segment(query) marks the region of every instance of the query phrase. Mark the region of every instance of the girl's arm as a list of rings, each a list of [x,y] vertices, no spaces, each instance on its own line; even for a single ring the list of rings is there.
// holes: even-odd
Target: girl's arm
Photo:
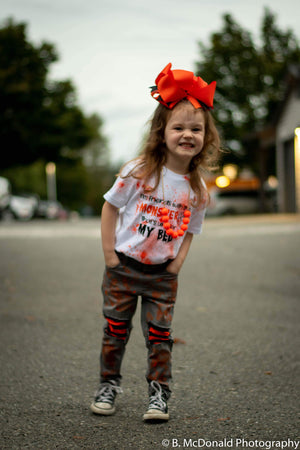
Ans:
[[[109,267],[113,267],[117,266],[120,262],[115,252],[115,233],[118,215],[118,208],[106,201],[103,206],[101,216],[101,232],[102,246],[105,260],[105,264]]]
[[[168,265],[166,270],[169,272],[178,274],[185,260],[187,255],[193,238],[193,234],[188,232],[187,232],[184,238],[183,242],[175,259]]]

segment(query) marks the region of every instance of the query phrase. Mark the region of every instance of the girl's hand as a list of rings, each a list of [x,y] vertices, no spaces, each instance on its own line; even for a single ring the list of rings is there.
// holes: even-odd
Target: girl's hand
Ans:
[[[166,267],[166,271],[173,274],[179,274],[179,273],[181,266],[179,266],[179,265],[176,261],[175,259],[174,261],[173,261]]]
[[[112,255],[109,257],[105,258],[105,265],[109,268],[113,268],[119,265],[120,263],[120,261],[116,254],[114,252],[114,255]]]
[[[193,234],[187,232],[184,238],[183,242],[175,259],[167,266],[166,271],[175,274],[179,274],[179,273],[187,255],[190,246],[193,238]]]

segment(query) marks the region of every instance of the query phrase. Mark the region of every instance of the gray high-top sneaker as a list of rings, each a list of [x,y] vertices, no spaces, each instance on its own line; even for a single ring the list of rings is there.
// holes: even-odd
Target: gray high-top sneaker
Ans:
[[[108,381],[101,383],[98,390],[95,395],[95,398],[93,402],[90,407],[91,411],[96,414],[105,415],[110,415],[114,414],[116,409],[114,405],[115,399],[117,394],[123,392],[120,386],[116,382],[115,380],[108,380]]]
[[[149,404],[147,412],[143,416],[144,421],[158,420],[161,421],[169,421],[169,416],[167,402],[169,395],[162,387],[159,383],[155,381],[151,381],[149,388]]]

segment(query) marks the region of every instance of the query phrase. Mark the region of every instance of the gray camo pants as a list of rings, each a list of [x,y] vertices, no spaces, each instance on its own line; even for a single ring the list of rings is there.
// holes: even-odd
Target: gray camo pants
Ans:
[[[106,267],[102,284],[103,300],[103,313],[106,320],[105,322],[100,359],[100,370],[101,382],[113,379],[120,383],[121,377],[121,365],[132,326],[132,319],[135,313],[139,295],[141,299],[141,326],[148,350],[148,365],[146,378],[149,383],[154,380],[160,383],[165,389],[170,391],[169,383],[171,379],[171,354],[172,348],[171,325],[177,290],[177,275],[169,273],[164,269],[157,273],[146,273],[121,263],[113,268]]]

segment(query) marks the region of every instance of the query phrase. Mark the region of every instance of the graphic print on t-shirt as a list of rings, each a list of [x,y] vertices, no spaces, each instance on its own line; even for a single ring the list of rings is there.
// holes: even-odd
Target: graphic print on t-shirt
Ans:
[[[139,180],[133,177],[119,177],[112,188],[104,195],[105,200],[109,202],[119,209],[119,222],[116,232],[116,250],[146,264],[159,264],[176,257],[184,237],[173,238],[167,234],[162,221],[162,209],[167,208],[171,229],[179,229],[182,224],[183,214],[188,207],[189,187],[189,181],[187,177],[172,172],[164,167],[164,190],[160,181],[156,190],[152,192]],[[191,214],[188,231],[194,234],[200,233],[205,210],[203,206],[199,208],[189,207]],[[195,194],[191,190],[191,200]],[[149,179],[149,183],[153,185],[154,181]]]
[[[141,218],[138,228],[138,232],[149,238],[151,233],[156,232],[157,240],[161,240],[164,242],[169,242],[173,240],[172,236],[168,235],[163,227],[163,223],[161,219],[163,215],[162,210],[167,207],[168,211],[168,215],[170,220],[171,228],[174,229],[179,228],[179,224],[183,217],[183,213],[187,208],[188,199],[186,195],[186,204],[176,203],[169,200],[164,200],[156,196],[149,194],[141,193],[136,208],[136,216]]]

